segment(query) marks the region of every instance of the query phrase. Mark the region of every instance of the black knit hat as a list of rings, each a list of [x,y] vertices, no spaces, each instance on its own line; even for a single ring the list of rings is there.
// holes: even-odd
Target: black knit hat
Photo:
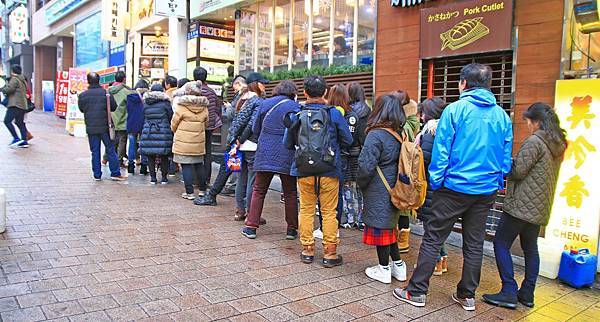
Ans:
[[[152,85],[150,89],[151,91],[164,92],[164,89],[162,85],[160,84],[156,84]]]

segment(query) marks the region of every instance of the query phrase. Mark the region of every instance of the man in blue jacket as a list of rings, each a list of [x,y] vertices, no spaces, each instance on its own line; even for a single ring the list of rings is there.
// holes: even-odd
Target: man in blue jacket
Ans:
[[[324,97],[327,92],[327,83],[321,76],[308,76],[304,82],[304,93],[308,100],[302,109],[327,109],[329,117],[329,124],[327,128],[329,135],[329,146],[332,152],[334,168],[330,171],[317,174],[303,172],[299,169],[296,158],[292,163],[291,176],[298,177],[298,182],[300,197],[299,226],[300,239],[303,249],[301,256],[301,261],[308,264],[314,261],[314,247],[315,241],[313,235],[315,210],[318,201],[322,215],[323,243],[324,252],[323,264],[326,268],[342,265],[342,257],[337,254],[337,248],[338,240],[337,236],[338,224],[336,208],[338,204],[339,180],[342,174],[340,153],[341,154],[340,146],[345,147],[349,146],[353,141],[348,125],[341,112],[328,104]],[[293,150],[299,136],[298,129],[291,125],[284,137],[286,147]],[[299,124],[297,113],[290,118],[292,123]]]
[[[457,291],[451,298],[469,312],[475,310],[475,292],[479,284],[483,254],[483,247],[487,215],[496,198],[497,191],[504,188],[504,176],[510,172],[513,135],[511,121],[505,111],[496,104],[496,99],[490,90],[492,74],[491,67],[479,64],[469,64],[461,69],[459,88],[461,93],[458,101],[449,105],[442,114],[437,130],[429,170],[431,187],[435,190],[433,198],[432,215],[425,223],[425,232],[420,249],[417,266],[407,287],[394,289],[394,295],[400,300],[419,307],[425,306],[429,284],[441,246],[447,238],[458,219],[462,217],[463,253],[463,265],[462,278],[457,287]]]

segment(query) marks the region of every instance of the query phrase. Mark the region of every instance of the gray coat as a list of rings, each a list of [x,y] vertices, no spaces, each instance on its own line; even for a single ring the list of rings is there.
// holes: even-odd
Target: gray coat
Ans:
[[[391,201],[390,196],[376,170],[377,164],[381,168],[391,188],[393,188],[396,183],[400,150],[401,145],[392,135],[381,129],[375,129],[368,133],[363,147],[358,160],[359,166],[357,181],[362,191],[364,204],[363,220],[365,224],[370,227],[382,229],[392,229],[397,225],[400,214]]]
[[[503,210],[514,217],[536,225],[544,226],[548,224],[560,167],[566,147],[565,143],[553,141],[543,130],[538,130],[524,142],[513,162],[512,170],[508,177],[509,181]]]

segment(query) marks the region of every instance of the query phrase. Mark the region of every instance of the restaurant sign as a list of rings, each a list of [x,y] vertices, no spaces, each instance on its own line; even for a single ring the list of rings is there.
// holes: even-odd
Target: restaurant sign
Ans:
[[[454,3],[447,5],[421,9],[420,26],[420,58],[440,57],[506,50],[511,48],[513,5],[513,0],[477,0]]]

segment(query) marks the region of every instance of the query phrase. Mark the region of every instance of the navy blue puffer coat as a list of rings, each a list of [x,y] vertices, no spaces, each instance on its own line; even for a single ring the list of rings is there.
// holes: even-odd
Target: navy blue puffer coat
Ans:
[[[169,98],[166,93],[153,91],[144,94],[144,124],[140,141],[140,154],[145,155],[168,155],[172,153],[173,137],[173,133],[171,129],[171,120],[173,112]]]

